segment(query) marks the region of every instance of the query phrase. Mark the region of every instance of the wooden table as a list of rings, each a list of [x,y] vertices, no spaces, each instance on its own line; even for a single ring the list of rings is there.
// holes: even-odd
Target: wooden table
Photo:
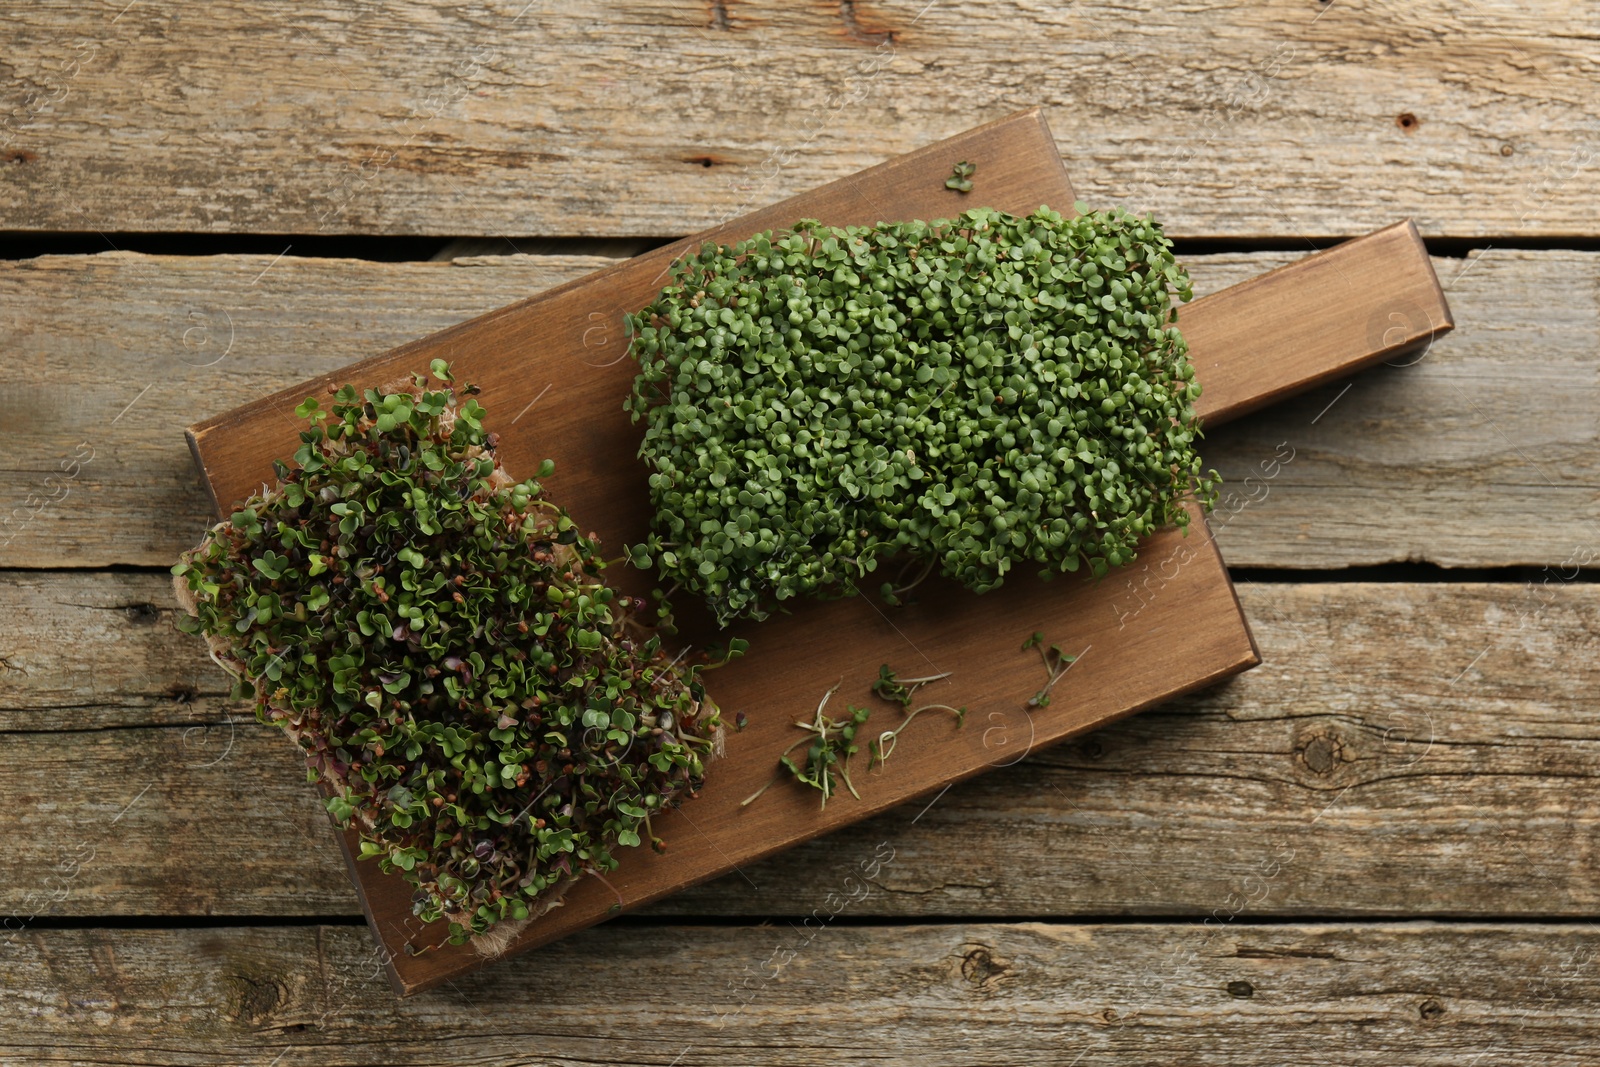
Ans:
[[[1595,255],[1600,48],[1589,4],[1232,2],[1201,11],[1165,4],[720,3],[325,3],[290,16],[270,7],[50,0],[0,15],[0,310],[5,328],[0,378],[0,806],[15,826],[0,902],[0,1061],[170,1064],[565,1063],[1592,1063],[1600,1033],[1600,929],[1596,929],[1600,662],[1600,264]],[[284,740],[250,721],[195,641],[176,633],[166,569],[208,519],[180,429],[201,418],[977,123],[1041,103],[1084,201],[1150,210],[1166,221],[1203,293],[1408,215],[1428,238],[1458,326],[1413,365],[1379,368],[1218,429],[1205,448],[1232,490],[1213,519],[1266,663],[1237,681],[1027,760],[465,980],[400,1002],[390,993],[320,809]]]

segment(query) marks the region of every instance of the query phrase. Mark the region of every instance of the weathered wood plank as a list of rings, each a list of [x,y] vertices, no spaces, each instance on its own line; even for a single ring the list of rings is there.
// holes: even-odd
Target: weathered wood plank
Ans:
[[[1235,682],[957,786],[921,815],[918,802],[655,905],[657,915],[803,915],[849,866],[886,841],[896,854],[861,913],[892,916],[1204,915],[1234,892],[1251,895],[1250,915],[1581,916],[1600,908],[1592,872],[1600,798],[1573,784],[1600,775],[1600,729],[1592,712],[1600,677],[1600,585],[1244,584],[1239,591],[1266,662]],[[0,882],[0,914],[357,914],[330,830],[288,744],[218,697],[221,677],[193,641],[173,643],[165,626],[123,614],[122,603],[160,602],[161,576],[66,574],[11,577],[0,588],[0,615],[21,620],[3,654],[19,669],[0,677],[0,729],[36,731],[6,734],[0,797],[14,829],[10,879]],[[77,630],[81,688],[57,688],[55,644]],[[170,686],[195,684],[203,695],[187,706],[162,702]],[[111,679],[129,695],[120,707],[91,678]],[[1276,859],[1282,871],[1263,886],[1257,866]]]
[[[221,721],[236,707],[225,704],[230,688],[227,676],[209,660],[202,643],[174,628],[181,611],[174,603],[170,578],[142,573],[48,572],[0,571],[0,616],[6,623],[0,642],[0,731],[49,730],[89,730],[146,725],[200,726]]]
[[[613,262],[599,257],[483,257],[444,264],[392,264],[261,256],[178,258],[109,254],[0,263],[0,316],[15,355],[0,372],[0,430],[13,445],[0,460],[0,566],[167,565],[197,540],[211,514],[181,434],[187,424]],[[1327,567],[1422,559],[1452,566],[1559,564],[1592,546],[1600,514],[1600,258],[1590,252],[1491,250],[1473,260],[1434,259],[1460,325],[1411,366],[1383,367],[1326,387],[1216,430],[1204,447],[1235,493],[1212,522],[1231,565]],[[1213,292],[1297,258],[1292,253],[1191,257],[1198,293]]]
[[[1425,351],[1301,395],[1214,431],[1204,452],[1225,478],[1224,500],[1211,522],[1230,565],[1308,568],[1422,560],[1451,567],[1480,565],[1593,566],[1600,553],[1600,283],[1600,255],[1576,252],[1544,253],[1491,250],[1436,266],[1459,326]],[[1389,328],[1390,320],[1368,324],[1375,333]]]
[[[12,445],[0,460],[0,566],[94,566],[112,563],[169,565],[214,519],[183,438],[183,428],[201,414],[225,411],[250,399],[615,263],[603,257],[492,257],[447,264],[382,265],[353,261],[262,256],[160,257],[110,253],[91,257],[48,257],[0,264],[0,315],[14,355],[0,372],[5,403],[0,404],[0,431]]]
[[[1086,200],[1157,211],[1178,235],[1351,235],[1412,215],[1428,235],[1592,235],[1593,133],[1600,106],[1591,86],[1600,51],[1586,4],[1547,3],[1536,14],[1508,4],[1426,2],[1406,7],[1234,0],[1200,9],[1156,2],[930,4],[912,0],[868,4],[692,3],[652,0],[600,6],[407,0],[376,17],[354,0],[338,0],[289,15],[246,5],[219,4],[202,19],[179,19],[157,4],[119,11],[54,0],[7,13],[0,229],[610,235],[681,235],[1027,106],[1043,105]]]
[[[398,1002],[383,983],[367,931],[351,927],[40,931],[20,934],[0,955],[0,987],[8,992],[8,1024],[0,1038],[0,1060],[22,1063],[136,1062],[158,1065],[526,1064],[885,1064],[1169,1062],[1239,1065],[1301,1063],[1453,1065],[1480,1062],[1562,1066],[1592,1063],[1592,1037],[1600,1021],[1600,935],[1591,924],[1248,925],[1243,919],[1218,924],[858,926],[821,922],[808,927],[602,927],[437,990]],[[844,916],[851,888],[834,885]]]

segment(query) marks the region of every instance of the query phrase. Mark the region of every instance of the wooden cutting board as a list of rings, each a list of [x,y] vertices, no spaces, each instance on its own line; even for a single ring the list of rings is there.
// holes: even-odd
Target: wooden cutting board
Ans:
[[[1040,749],[1248,669],[1261,661],[1215,545],[1198,515],[1187,536],[1169,529],[1142,546],[1139,590],[1116,574],[1099,583],[1071,575],[1045,584],[1025,571],[984,597],[929,580],[909,605],[889,609],[868,598],[800,605],[793,614],[737,630],[751,642],[747,657],[706,676],[707,690],[729,718],[744,711],[749,727],[728,734],[727,756],[711,765],[702,795],[654,822],[669,850],[627,849],[610,879],[628,910]],[[504,466],[523,478],[548,456],[557,463],[547,493],[615,553],[645,536],[650,518],[645,467],[635,454],[641,434],[622,410],[633,376],[621,320],[656,294],[673,259],[706,239],[732,241],[808,217],[838,225],[947,217],[979,204],[1022,215],[1043,204],[1070,214],[1075,195],[1039,110],[991,123],[193,426],[187,438],[220,515],[272,478],[271,462],[299,445],[295,404],[344,381],[370,387],[447,358],[459,380],[478,383]],[[1186,306],[1179,315],[1204,392],[1198,406],[1209,425],[1428,342],[1453,324],[1415,227],[1403,222]],[[970,708],[964,727],[935,712],[919,717],[901,738],[889,763],[868,773],[864,751],[852,765],[861,800],[838,794],[820,811],[816,792],[784,780],[747,808],[739,803],[773,778],[779,754],[803,736],[792,723],[810,718],[824,692],[838,683],[830,712],[855,704],[874,707],[867,737],[900,723],[900,710],[869,695],[883,663],[907,677],[950,672],[918,697]],[[342,845],[394,986],[403,995],[429,988],[487,963],[473,946],[445,947],[410,956],[405,947],[442,941],[442,925],[426,928],[410,915],[410,887],[354,856],[353,834]],[[612,891],[590,877],[570,891],[563,906],[527,926],[500,956],[530,949],[615,915]],[[1025,706],[1047,677],[1037,652],[1021,646],[1036,631],[1077,658],[1042,709]],[[974,192],[964,196],[943,187],[954,162],[975,162]],[[684,643],[709,638],[710,625],[692,611],[680,611]],[[619,566],[607,578],[631,592],[648,592],[650,577]]]

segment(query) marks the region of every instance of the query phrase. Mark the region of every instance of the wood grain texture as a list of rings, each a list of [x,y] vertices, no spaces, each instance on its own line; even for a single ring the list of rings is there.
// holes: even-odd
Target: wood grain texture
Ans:
[[[169,565],[200,537],[212,508],[182,439],[183,427],[202,414],[220,413],[270,389],[337,368],[398,343],[613,264],[609,258],[560,256],[434,264],[383,265],[347,260],[260,256],[162,257],[111,253],[0,263],[0,315],[15,356],[0,366],[0,432],[18,445],[0,454],[0,566]],[[85,449],[92,458],[61,485],[62,462]],[[390,266],[409,280],[395,286],[375,266]]]
[[[1582,784],[1600,774],[1600,734],[1592,700],[1600,681],[1600,585],[1550,584],[1246,584],[1238,587],[1265,662],[1233,681],[954,787],[918,819],[923,801],[897,808],[651,906],[657,916],[803,916],[882,841],[897,851],[857,916],[1205,916],[1234,892],[1252,895],[1251,916],[1376,916],[1585,917],[1600,909],[1600,886],[1593,877],[1600,799]],[[12,878],[0,881],[0,915],[44,909],[62,916],[359,915],[326,820],[289,744],[219,697],[225,681],[192,640],[174,644],[165,619],[153,625],[100,605],[156,601],[168,588],[163,576],[64,572],[0,586],[0,616],[24,622],[3,652],[22,671],[0,675],[0,731],[9,769],[0,775],[0,799],[13,821]],[[52,688],[53,633],[83,633],[77,654],[90,673],[127,697]],[[1268,890],[1240,886],[1260,862],[1293,850]],[[93,849],[60,902],[57,865]],[[168,687],[194,683],[200,694],[188,705],[163,700]]]
[[[0,1039],[0,1061],[31,1064],[135,1062],[151,1065],[328,1065],[652,1063],[656,1064],[927,1065],[987,1062],[1095,1065],[1134,1062],[1244,1065],[1298,1063],[1453,1065],[1478,1062],[1568,1067],[1593,1063],[1593,1032],[1600,1023],[1600,937],[1591,924],[1251,925],[1243,915],[1229,924],[960,924],[885,928],[813,923],[812,927],[601,927],[528,960],[399,1002],[384,987],[364,930],[340,927],[25,931],[0,954],[0,973],[12,1012]]]
[[[390,264],[268,256],[162,257],[112,253],[0,263],[0,317],[14,356],[0,366],[0,422],[13,446],[0,455],[0,566],[169,565],[209,521],[209,505],[180,436],[184,425],[607,265],[611,260],[507,256],[433,264]],[[1434,259],[1460,325],[1411,366],[1384,366],[1317,389],[1209,433],[1202,453],[1225,477],[1223,510],[1212,520],[1228,561],[1235,566],[1335,567],[1414,559],[1459,566],[1560,564],[1593,540],[1600,513],[1600,256],[1587,252],[1494,250],[1470,260]],[[1198,297],[1302,258],[1299,252],[1189,256]],[[95,450],[65,498],[35,513],[23,505],[81,442]],[[1263,487],[1261,469],[1283,441],[1296,451],[1292,462]],[[19,404],[30,412],[25,435],[11,414]]]
[[[191,637],[176,630],[177,609],[169,579],[146,574],[117,573],[0,571],[0,618],[6,621],[0,641],[0,732],[36,730],[82,731],[157,724],[195,725],[220,721],[233,709],[223,710],[230,682]]]
[[[1231,564],[1305,568],[1422,560],[1450,567],[1529,565],[1560,570],[1600,560],[1600,287],[1600,255],[1578,252],[1540,253],[1490,250],[1439,268],[1459,322],[1471,323],[1419,353],[1400,357],[1352,379],[1319,388],[1210,434],[1202,449],[1225,477],[1223,498],[1212,524]],[[1288,451],[1295,455],[1289,463],[1272,462]]]
[[[1416,227],[1407,220],[1293,262],[1187,305],[1178,318],[1202,392],[1193,409],[1208,430],[1327,382],[1344,379],[1381,361],[1415,360],[1455,326],[1452,315]]]
[[[120,14],[64,0],[42,0],[7,12],[0,229],[516,235],[681,235],[1023,107],[1045,105],[1086,201],[1154,210],[1180,236],[1349,235],[1413,216],[1427,235],[1590,235],[1598,100],[1591,87],[1600,58],[1589,6],[1578,2],[1378,5],[1226,0],[1203,10],[1151,0],[957,5],[916,0],[848,4],[716,3],[640,0],[601,6],[408,0],[376,16],[355,0],[333,0],[291,14],[233,2],[210,5],[202,19],[141,3]]]

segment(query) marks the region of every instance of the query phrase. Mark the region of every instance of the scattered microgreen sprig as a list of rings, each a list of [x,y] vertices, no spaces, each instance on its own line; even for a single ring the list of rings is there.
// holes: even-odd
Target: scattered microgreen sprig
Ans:
[[[419,374],[411,391],[339,388],[329,408],[309,397],[296,411],[307,423],[292,465],[278,462],[279,483],[244,502],[172,570],[195,604],[179,626],[210,639],[214,658],[236,675],[236,696],[253,697],[260,721],[283,727],[305,752],[311,777],[330,784],[329,812],[361,837],[360,854],[401,875],[414,887],[413,910],[424,922],[445,919],[456,944],[500,921],[528,918],[546,895],[583,873],[601,877],[617,865],[616,849],[638,845],[652,815],[698,789],[720,720],[693,669],[673,669],[655,637],[638,625],[645,602],[616,593],[602,581],[599,544],[545,497],[538,478],[515,482],[501,471],[472,386],[455,386],[446,363],[433,362],[434,388]]]
[[[952,672],[945,672],[921,677],[901,679],[887,663],[880,665],[879,677],[872,684],[872,692],[881,699],[900,705],[903,709],[910,708],[915,694],[923,686],[948,678]],[[882,731],[870,747],[869,769],[874,763],[881,766],[893,751],[899,735],[922,712],[930,710],[943,710],[951,712],[955,716],[958,728],[963,725],[967,709],[946,704],[930,704],[909,711],[900,725],[894,729]]]
[[[944,183],[946,188],[966,194],[972,190],[973,184],[970,180],[975,171],[975,164],[966,161],[956,162],[953,167],[951,176]]]
[[[836,793],[839,780],[859,800],[859,795],[849,777],[848,759],[860,749],[854,739],[870,717],[870,709],[848,705],[846,718],[835,720],[823,714],[828,702],[842,684],[842,680],[824,693],[811,720],[799,720],[794,725],[809,735],[790,745],[779,757],[781,772],[755,793],[741,802],[741,807],[750,805],[781,778],[784,770],[800,784],[818,789],[822,794],[821,807]],[[949,677],[951,672],[901,680],[887,664],[883,664],[871,688],[873,694],[904,709],[910,707],[914,693],[923,686]],[[967,709],[943,704],[929,704],[910,711],[898,727],[884,731],[869,744],[868,768],[885,763],[894,748],[898,737],[921,713],[931,710],[946,710],[955,716],[958,728],[963,725]],[[797,764],[788,754],[809,741],[805,764]]]
[[[827,703],[842,684],[842,680],[823,694],[811,720],[797,720],[794,725],[809,735],[795,742],[779,756],[780,773],[740,804],[742,808],[751,804],[782,778],[782,771],[786,771],[796,781],[821,792],[820,808],[825,809],[828,799],[835,794],[841,781],[852,796],[861,799],[849,775],[849,759],[860,750],[855,740],[857,733],[870,717],[870,709],[848,705],[846,717],[834,719],[824,714]],[[808,744],[804,762],[796,763],[788,754],[803,744]]]
[[[946,704],[930,704],[918,707],[908,712],[900,725],[892,730],[884,730],[870,745],[869,769],[874,763],[880,766],[885,763],[894,750],[899,735],[922,713],[931,710],[942,710],[951,713],[955,718],[958,729],[964,725],[967,710],[965,706],[957,707]]]
[[[947,671],[937,674],[913,678],[902,679],[885,663],[880,666],[879,676],[872,684],[871,689],[874,694],[886,700],[897,703],[904,707],[909,707],[916,690],[925,685],[948,678],[952,672]]]
[[[1216,499],[1216,472],[1202,473],[1193,403],[1200,393],[1176,320],[1174,299],[1190,299],[1190,282],[1157,223],[1116,210],[1065,217],[1044,207],[1023,218],[981,207],[947,220],[836,228],[808,220],[728,246],[709,242],[675,262],[669,284],[627,323],[638,373],[626,408],[646,426],[639,453],[647,463],[654,516],[647,540],[628,549],[635,565],[655,569],[668,593],[681,589],[703,598],[719,622],[764,617],[793,598],[854,596],[881,561],[912,560],[978,593],[993,589],[1016,567],[1036,565],[1045,576],[1082,569],[1095,576],[1134,560],[1139,540],[1163,526],[1189,523],[1179,498],[1191,489],[1205,507]]]
[[[1023,651],[1032,648],[1038,650],[1047,674],[1047,681],[1036,694],[1027,701],[1026,707],[1045,707],[1050,703],[1050,691],[1075,661],[1076,657],[1064,654],[1058,645],[1044,645],[1044,633],[1035,631],[1022,646]]]

